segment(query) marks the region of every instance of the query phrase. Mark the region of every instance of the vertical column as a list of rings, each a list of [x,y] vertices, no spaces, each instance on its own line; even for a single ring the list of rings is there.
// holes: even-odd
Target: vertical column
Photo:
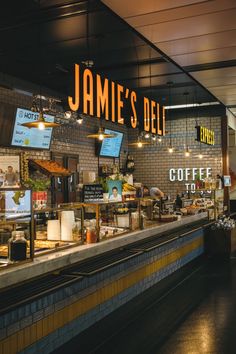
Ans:
[[[221,134],[222,154],[222,164],[223,175],[229,175],[229,165],[228,146],[228,118],[227,116],[223,116],[222,118],[221,116]],[[229,187],[224,187],[224,206],[225,204],[228,208],[228,211],[230,211],[230,206],[229,191]]]

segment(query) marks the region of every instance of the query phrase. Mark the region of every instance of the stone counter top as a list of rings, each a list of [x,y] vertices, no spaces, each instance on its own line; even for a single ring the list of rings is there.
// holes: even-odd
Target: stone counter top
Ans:
[[[0,271],[0,289],[17,284],[18,283],[29,280],[35,277],[43,275],[49,272],[52,272],[85,259],[126,245],[155,235],[159,235],[164,232],[198,221],[205,219],[207,217],[207,213],[202,213],[196,215],[184,217],[180,220],[148,228],[144,230],[137,230],[124,235],[118,236],[115,238],[98,243],[78,246],[63,250],[59,250],[50,254],[40,256],[31,262],[14,267],[7,268]]]

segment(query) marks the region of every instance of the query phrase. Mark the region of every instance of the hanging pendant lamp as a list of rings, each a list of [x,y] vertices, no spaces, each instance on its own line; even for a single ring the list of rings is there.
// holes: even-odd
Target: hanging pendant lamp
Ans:
[[[60,124],[54,122],[50,122],[46,121],[43,115],[43,112],[41,111],[40,110],[38,119],[36,121],[23,123],[21,125],[28,128],[36,128],[40,130],[44,130],[46,128],[52,128],[60,126]]]
[[[112,138],[116,137],[116,134],[111,134],[105,133],[104,129],[101,127],[99,127],[99,129],[97,133],[93,134],[91,134],[87,135],[87,138],[95,138],[101,141],[103,141],[103,140],[108,138]]]

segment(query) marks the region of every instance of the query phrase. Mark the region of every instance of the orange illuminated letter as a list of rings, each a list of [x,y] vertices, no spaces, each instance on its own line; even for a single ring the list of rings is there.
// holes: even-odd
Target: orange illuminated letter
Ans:
[[[117,87],[117,115],[118,123],[120,124],[124,124],[124,119],[125,118],[121,117],[121,109],[123,108],[124,104],[121,98],[121,93],[123,93],[124,89],[122,85],[118,84]]]
[[[137,114],[135,104],[136,100],[137,102],[137,97],[136,92],[132,91],[131,94],[131,106],[133,114],[131,116],[131,124],[132,128],[136,128],[137,124]]]
[[[103,89],[102,86],[101,79],[100,75],[97,75],[97,117],[101,118],[101,107],[102,109],[102,114],[105,110],[105,119],[108,120],[109,118],[109,113],[108,94],[108,79],[106,78],[105,77]]]
[[[94,115],[93,98],[93,77],[92,73],[89,69],[85,69],[84,71],[83,78],[83,113],[85,114]],[[89,110],[88,108],[89,105]]]
[[[157,130],[156,129],[156,123],[155,125],[156,117],[156,112],[155,114],[154,109],[156,106],[157,105],[155,101],[151,101],[151,132],[154,134],[156,134]]]
[[[75,64],[75,74],[74,78],[75,92],[74,91],[75,95],[74,94],[75,99],[73,103],[73,99],[70,95],[68,98],[68,102],[69,106],[72,111],[77,111],[79,108],[80,101],[79,96],[80,96],[79,93],[79,65],[77,64]]]
[[[144,130],[148,132],[150,131],[150,115],[149,106],[150,108],[149,100],[148,98],[144,97]]]

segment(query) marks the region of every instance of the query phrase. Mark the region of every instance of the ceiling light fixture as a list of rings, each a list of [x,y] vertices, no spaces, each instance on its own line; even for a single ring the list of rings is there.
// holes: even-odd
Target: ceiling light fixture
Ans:
[[[64,116],[66,119],[70,119],[72,115],[72,112],[70,111],[65,111]]]
[[[143,142],[142,137],[143,136],[139,135],[137,141],[132,143],[127,144],[130,146],[138,146],[136,147],[141,148],[145,145],[149,145],[152,143],[150,142],[144,141]]]
[[[41,112],[40,110],[38,119],[36,121],[23,123],[21,125],[28,128],[38,128],[40,130],[44,130],[46,128],[52,128],[60,126],[60,124],[53,122],[49,122],[45,120],[42,110]]]
[[[157,140],[157,136],[156,135],[152,135],[152,140],[155,141]]]
[[[109,138],[113,138],[117,135],[115,134],[109,134],[105,133],[103,128],[101,127],[100,127],[97,133],[93,134],[90,134],[86,136],[89,138],[95,138],[101,141],[103,141],[105,139]]]
[[[80,125],[82,125],[83,121],[83,118],[79,117],[77,120],[77,123]]]

